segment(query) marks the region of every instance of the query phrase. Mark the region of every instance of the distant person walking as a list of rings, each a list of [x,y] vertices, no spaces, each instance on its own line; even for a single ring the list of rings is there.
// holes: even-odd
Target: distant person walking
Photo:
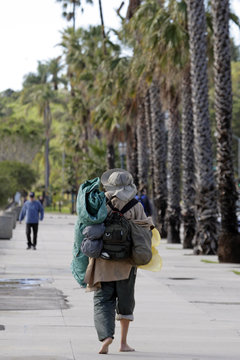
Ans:
[[[35,250],[36,250],[37,240],[38,226],[39,218],[40,216],[40,220],[43,220],[44,214],[44,210],[42,205],[39,200],[35,200],[35,196],[34,192],[30,192],[29,195],[30,200],[26,201],[24,204],[19,216],[19,220],[20,224],[21,222],[24,218],[26,215],[26,226],[27,246],[27,250],[31,249],[31,247]],[[33,231],[33,243],[31,240],[31,227]]]
[[[147,191],[145,186],[142,186],[139,191],[139,194],[134,197],[143,205],[143,206],[146,216],[148,217],[152,215],[152,211],[151,204],[147,195]]]
[[[44,205],[44,198],[41,194],[38,198],[38,199],[42,206]]]

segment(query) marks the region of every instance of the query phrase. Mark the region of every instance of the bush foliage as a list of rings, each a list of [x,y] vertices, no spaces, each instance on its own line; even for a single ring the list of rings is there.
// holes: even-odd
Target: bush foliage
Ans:
[[[7,203],[9,198],[13,198],[14,194],[18,191],[23,194],[27,190],[29,190],[36,180],[36,175],[30,166],[30,165],[13,161],[2,161],[0,164],[0,184],[1,182],[0,191],[0,206],[4,207]]]

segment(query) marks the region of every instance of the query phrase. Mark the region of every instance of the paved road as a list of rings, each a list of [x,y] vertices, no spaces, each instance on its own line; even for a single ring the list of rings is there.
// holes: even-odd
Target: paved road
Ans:
[[[25,230],[24,224],[18,225],[11,240],[0,240],[0,360],[80,360],[96,359],[105,355],[97,355],[99,345],[93,323],[93,314],[92,293],[87,293],[79,287],[70,272],[71,255],[75,217],[64,215],[47,215],[44,222],[40,224],[38,246],[37,251],[26,251]],[[240,271],[240,265],[228,264],[206,263],[201,260],[217,261],[216,257],[199,257],[191,255],[191,251],[182,250],[180,245],[169,245],[163,240],[159,248],[163,259],[163,268],[160,274],[139,270],[136,288],[136,301],[135,320],[131,325],[129,335],[129,344],[137,349],[136,353],[119,353],[119,327],[117,323],[116,336],[107,359],[190,360],[240,360],[240,276],[235,274],[233,270]]]

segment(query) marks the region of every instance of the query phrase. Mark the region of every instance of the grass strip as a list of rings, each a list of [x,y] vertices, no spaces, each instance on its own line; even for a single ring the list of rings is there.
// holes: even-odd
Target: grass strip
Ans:
[[[204,263],[215,264],[219,264],[219,262],[218,261],[214,261],[203,259],[200,261]]]

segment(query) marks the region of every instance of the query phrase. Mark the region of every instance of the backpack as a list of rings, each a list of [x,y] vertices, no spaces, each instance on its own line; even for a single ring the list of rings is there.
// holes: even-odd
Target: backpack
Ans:
[[[132,264],[137,265],[145,265],[149,263],[152,257],[152,231],[147,228],[145,228],[136,224],[132,222],[129,222],[131,227],[132,241],[132,251],[131,258]]]
[[[139,202],[135,199],[132,199],[120,210],[114,207],[110,199],[107,203],[112,210],[108,215],[105,221],[105,231],[103,235],[103,245],[102,254],[106,254],[105,259],[115,260],[119,260],[124,259],[131,257],[132,246],[131,229],[129,222],[123,215],[135,205]]]

